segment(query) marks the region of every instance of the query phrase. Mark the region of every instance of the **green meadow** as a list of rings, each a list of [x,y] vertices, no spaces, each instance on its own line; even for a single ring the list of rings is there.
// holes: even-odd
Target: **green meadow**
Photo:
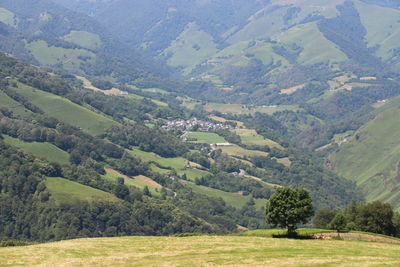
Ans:
[[[145,176],[143,176],[129,177],[118,172],[114,170],[106,168],[106,174],[102,175],[103,178],[112,182],[117,182],[118,177],[119,178],[123,178],[124,180],[124,184],[130,186],[134,186],[140,189],[144,189],[146,185],[147,186],[152,194],[159,195],[159,191],[157,191],[163,187],[151,179]]]
[[[193,183],[189,182],[183,182],[187,185],[192,188],[193,192],[206,195],[210,197],[219,198],[221,197],[226,203],[231,205],[232,206],[240,209],[241,208],[249,201],[251,197],[249,196],[244,196],[238,193],[225,192],[220,190],[208,187],[197,185]],[[267,200],[265,199],[253,199],[256,203],[256,208],[259,209],[264,209]]]
[[[85,48],[92,49],[96,49],[100,47],[102,42],[101,41],[100,37],[96,34],[84,31],[71,31],[68,35],[64,36],[64,40],[65,40],[72,43],[77,44]]]
[[[68,153],[49,143],[43,142],[45,143],[33,142],[25,142],[15,138],[8,136],[4,135],[4,141],[8,144],[19,148],[28,153],[30,153],[40,158],[42,158],[51,162],[56,162],[62,164],[69,164],[69,155]]]
[[[204,142],[209,144],[222,143],[226,143],[227,141],[222,137],[215,133],[209,132],[190,132],[188,135],[189,138],[194,139],[195,139],[200,142]]]
[[[33,245],[24,247],[14,247],[0,248],[0,261],[2,266],[400,266],[400,245],[392,243],[355,241],[329,240],[303,240],[254,236],[212,236],[202,235],[200,236],[178,237],[124,237],[110,238],[80,239]]]
[[[46,185],[51,195],[50,199],[57,203],[69,203],[79,201],[118,201],[118,199],[113,195],[109,193],[87,186],[65,179],[61,178],[46,178]]]
[[[31,87],[20,83],[18,83],[18,88],[12,88],[15,90],[50,116],[69,124],[81,128],[89,133],[93,135],[98,135],[103,133],[109,128],[118,124],[118,123],[108,118],[76,104],[65,98],[43,91]]]
[[[23,105],[14,100],[4,93],[5,92],[0,91],[0,106],[3,106],[7,108],[13,112],[15,114],[19,116],[24,117],[31,114],[32,112],[24,107]]]

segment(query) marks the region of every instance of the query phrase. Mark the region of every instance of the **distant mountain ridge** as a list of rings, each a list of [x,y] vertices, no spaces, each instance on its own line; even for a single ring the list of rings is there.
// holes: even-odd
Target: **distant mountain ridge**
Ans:
[[[95,20],[84,14],[75,12],[48,0],[37,0],[33,1],[21,0],[16,1],[7,0],[0,2],[0,29],[0,46],[1,50],[17,57],[35,64],[62,68],[73,73],[89,77],[104,77],[116,82],[133,84],[140,80],[141,84],[151,80],[161,80],[170,74],[170,70],[157,63],[151,58],[122,43],[103,26]]]
[[[400,47],[395,29],[399,27],[400,15],[396,1],[359,0],[299,1],[239,1],[223,0],[201,1],[94,1],[81,0],[77,1],[55,0],[67,7],[90,15],[99,21],[128,44],[148,52],[164,60],[169,66],[179,69],[186,79],[210,82],[212,86],[200,93],[204,99],[234,103],[277,104],[288,102],[304,103],[304,96],[300,101],[294,97],[298,94],[305,96],[310,93],[310,87],[315,86],[321,93],[330,89],[328,84],[332,78],[345,75],[369,76],[384,75],[398,72],[400,59],[398,55]],[[306,84],[295,94],[281,94],[280,90],[297,86]]]

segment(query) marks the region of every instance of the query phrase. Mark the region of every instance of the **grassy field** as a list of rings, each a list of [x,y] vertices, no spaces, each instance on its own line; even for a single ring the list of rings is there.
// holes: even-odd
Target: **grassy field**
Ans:
[[[221,197],[226,203],[232,205],[232,206],[240,209],[241,208],[250,200],[250,196],[244,196],[237,193],[234,193],[226,192],[216,189],[198,185],[195,184],[190,182],[183,182],[187,185],[190,186],[195,193],[203,194],[212,197],[217,198]],[[256,208],[259,209],[263,209],[265,206],[267,200],[263,199],[253,199],[256,203]]]
[[[388,243],[332,240],[301,240],[252,236],[193,236],[191,237],[131,237],[80,239],[20,247],[0,248],[0,261],[2,266],[140,266],[262,266],[400,266],[400,245]]]
[[[268,154],[268,153],[261,151],[255,150],[251,150],[243,148],[237,145],[231,145],[233,146],[217,147],[220,149],[225,153],[232,156],[242,157],[255,156],[267,156]]]
[[[159,164],[164,167],[170,168],[178,170],[184,168],[186,165],[186,159],[182,158],[183,157],[169,158],[164,158],[152,152],[147,152],[136,149],[132,149],[134,150],[128,151],[133,155],[138,157],[141,159],[146,162],[155,162]]]
[[[227,141],[222,137],[215,133],[209,132],[190,132],[188,136],[190,138],[197,139],[197,141],[202,142],[208,143],[209,144],[222,143],[226,143]]]
[[[102,43],[100,37],[96,34],[84,31],[71,31],[68,35],[64,36],[64,40],[78,45],[85,48],[92,49],[96,49],[100,47]]]
[[[175,67],[179,67],[180,66],[184,67],[184,73],[188,74],[195,66],[208,58],[218,51],[216,45],[213,41],[213,37],[207,33],[201,30],[199,26],[195,23],[189,23],[186,27],[184,31],[179,35],[177,39],[172,42],[170,46],[164,52],[165,55],[171,55],[168,61],[168,64]]]
[[[5,92],[0,91],[0,106],[2,106],[6,107],[10,110],[15,114],[19,116],[25,117],[31,114],[32,112],[24,107],[23,105],[17,102],[4,93]]]
[[[94,86],[93,85],[87,78],[80,76],[75,77],[77,78],[83,82],[83,87],[87,89],[99,92],[101,92],[107,95],[121,95],[122,93],[122,91],[116,88],[114,88],[107,90],[103,90],[98,88]],[[144,99],[142,98],[141,98],[139,99]]]
[[[253,114],[257,112],[264,113],[271,115],[279,111],[290,110],[294,111],[301,110],[301,109],[295,106],[261,106],[251,107],[239,104],[232,104],[214,103],[210,103],[205,105],[204,109],[210,112],[217,111],[222,113],[243,114]]]
[[[325,62],[329,61],[340,62],[344,61],[348,58],[344,53],[331,42],[327,40],[324,36],[319,30],[317,24],[314,22],[313,22],[300,25],[292,28],[277,37],[281,42],[290,45],[295,44],[303,48],[303,49],[299,55],[298,60],[299,64],[315,64],[321,62]]]
[[[151,179],[147,177],[142,175],[133,177],[129,177],[120,173],[119,172],[112,169],[106,168],[106,174],[102,175],[103,178],[110,181],[115,182],[116,182],[119,177],[123,178],[124,180],[124,184],[137,187],[143,190],[145,186],[149,186],[148,187],[151,193],[157,195],[159,194],[158,189],[159,191],[162,187],[162,186]]]
[[[399,27],[400,25],[400,15],[397,10],[380,7],[375,5],[372,7],[371,5],[361,2],[356,2],[355,6],[360,14],[360,18],[367,31],[366,38],[369,47],[378,47],[376,54],[380,57],[385,60],[391,59],[394,55],[395,49],[399,47],[398,39],[400,35]],[[379,19],[379,23],[373,23],[378,19]]]
[[[181,176],[184,174],[186,174],[186,175],[189,180],[193,181],[197,178],[200,178],[206,176],[211,175],[211,173],[207,171],[201,170],[194,168],[190,168],[192,169],[188,169],[182,170],[177,172],[177,174]]]
[[[50,116],[55,118],[61,121],[72,125],[81,128],[91,134],[96,135],[102,134],[106,130],[112,126],[118,125],[118,123],[108,118],[76,104],[69,100],[56,95],[33,88],[29,86],[19,83],[17,89],[12,88],[22,95],[32,103],[37,106]]]
[[[78,56],[90,57],[92,61],[97,56],[93,53],[83,49],[68,49],[60,47],[50,46],[43,40],[39,40],[27,44],[26,47],[42,65],[49,65],[62,64],[65,69],[71,70],[75,70],[79,68],[79,64],[83,62]]]
[[[250,144],[257,145],[262,145],[260,146],[266,145],[272,148],[272,147],[280,149],[284,149],[283,148],[280,144],[269,139],[266,139],[262,136],[258,134],[257,133],[254,129],[235,129],[234,132],[241,137],[241,139],[242,143],[252,145]]]
[[[15,138],[8,136],[4,135],[4,141],[8,144],[19,148],[26,152],[34,155],[40,158],[42,158],[51,162],[56,162],[62,164],[69,164],[69,155],[68,153],[49,143],[29,142],[25,142]]]
[[[7,26],[15,27],[17,26],[19,21],[15,14],[8,10],[3,8],[0,8],[0,22],[4,22],[2,23],[9,25]]]
[[[118,199],[113,195],[109,193],[87,186],[71,181],[61,178],[46,178],[46,185],[51,195],[51,199],[57,203],[69,203],[77,201],[117,201]]]
[[[244,127],[244,123],[240,121],[232,120],[228,120],[224,118],[217,116],[209,116],[209,118],[215,121],[224,123],[225,122],[233,122],[237,124],[237,126],[242,127]]]

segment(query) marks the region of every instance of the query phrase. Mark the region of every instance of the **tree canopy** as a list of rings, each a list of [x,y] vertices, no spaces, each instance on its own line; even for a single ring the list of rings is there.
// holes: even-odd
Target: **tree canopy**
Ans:
[[[312,200],[308,191],[302,188],[294,189],[287,187],[281,187],[272,195],[266,208],[266,216],[267,222],[271,224],[275,227],[278,226],[283,228],[287,228],[289,236],[295,235],[295,232],[297,228],[297,224],[302,223],[307,223],[309,218],[314,215],[314,212],[312,204]]]

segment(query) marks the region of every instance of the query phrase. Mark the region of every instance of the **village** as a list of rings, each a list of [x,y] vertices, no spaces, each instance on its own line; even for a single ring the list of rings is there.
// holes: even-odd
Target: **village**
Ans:
[[[177,120],[165,122],[167,123],[161,127],[168,131],[172,131],[176,130],[185,132],[186,131],[192,131],[211,132],[219,130],[230,130],[234,128],[233,126],[225,124],[219,123],[215,123],[207,121],[199,120],[196,118],[192,118],[194,119],[186,120]]]

